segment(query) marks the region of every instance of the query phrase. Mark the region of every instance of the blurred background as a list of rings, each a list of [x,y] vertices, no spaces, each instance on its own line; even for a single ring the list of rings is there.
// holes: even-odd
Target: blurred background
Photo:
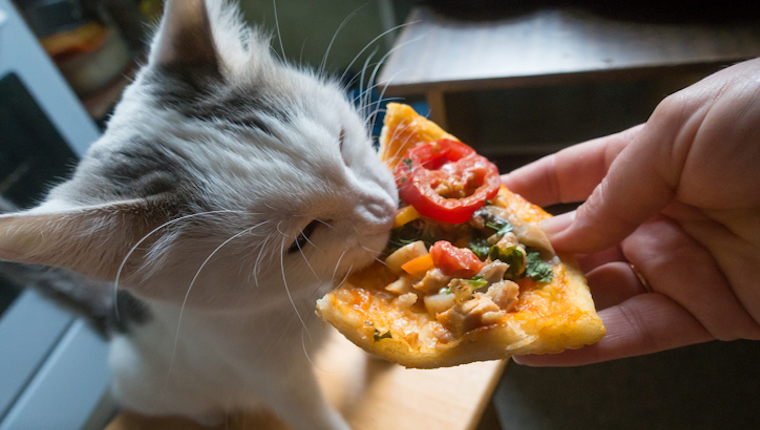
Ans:
[[[406,101],[496,162],[503,173],[574,143],[619,131],[645,121],[662,98],[726,66],[760,54],[760,4],[752,2],[643,1],[639,2],[491,0],[351,0],[329,1],[299,0],[239,1],[245,19],[273,35],[273,50],[290,62],[323,69],[345,80],[349,96],[364,96],[377,107],[374,135],[378,135],[386,100]],[[162,0],[0,0],[0,212],[33,205],[51,184],[65,177],[104,127],[119,96],[145,58],[148,39],[162,12]],[[759,343],[739,341],[706,344],[638,358],[570,369],[530,369],[510,363],[494,395],[488,425],[509,429],[666,428],[675,429],[760,428]],[[0,429],[99,428],[115,413],[105,393],[108,380],[104,343],[88,324],[24,289],[23,281],[6,277],[0,264]],[[378,86],[366,93],[374,67]],[[564,206],[550,209],[557,212],[569,209]]]

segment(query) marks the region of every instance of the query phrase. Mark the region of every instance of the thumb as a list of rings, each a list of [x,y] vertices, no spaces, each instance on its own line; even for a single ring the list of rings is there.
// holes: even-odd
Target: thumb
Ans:
[[[619,243],[636,229],[639,225],[659,212],[673,200],[681,169],[678,165],[671,164],[672,157],[663,149],[672,145],[662,134],[654,133],[651,127],[644,127],[640,135],[618,155],[610,166],[605,176],[593,191],[587,200],[575,211],[542,221],[540,225],[547,235],[555,248],[560,251],[575,253],[589,253],[606,249]]]

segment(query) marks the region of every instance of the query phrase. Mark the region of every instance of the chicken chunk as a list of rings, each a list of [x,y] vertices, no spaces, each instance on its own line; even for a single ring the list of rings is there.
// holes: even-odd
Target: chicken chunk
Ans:
[[[507,313],[498,307],[490,298],[483,294],[477,293],[474,298],[468,301],[454,306],[445,312],[441,313],[437,315],[437,321],[453,334],[456,338],[467,332],[480,326],[494,324],[501,320]]]
[[[489,285],[500,281],[504,278],[504,275],[509,267],[509,265],[499,260],[496,260],[486,265],[476,274],[489,283]]]
[[[425,293],[438,292],[441,288],[446,287],[452,277],[446,275],[438,268],[433,269],[429,270],[421,281],[413,285],[414,288]]]
[[[490,286],[486,293],[484,295],[490,299],[496,306],[505,311],[509,311],[512,306],[517,302],[517,297],[519,293],[519,286],[515,282],[508,280],[502,280]]]

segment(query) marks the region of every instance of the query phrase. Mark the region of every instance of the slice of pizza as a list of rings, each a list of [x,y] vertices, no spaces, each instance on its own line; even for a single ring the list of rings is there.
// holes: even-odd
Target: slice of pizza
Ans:
[[[556,353],[594,343],[604,337],[605,329],[597,313],[585,279],[572,255],[557,255],[537,222],[551,215],[502,186],[497,167],[407,105],[388,104],[379,154],[394,174],[400,197],[400,207],[383,260],[353,275],[340,287],[317,301],[317,312],[356,345],[384,359],[412,368],[436,368],[472,362],[507,358],[512,355]]]

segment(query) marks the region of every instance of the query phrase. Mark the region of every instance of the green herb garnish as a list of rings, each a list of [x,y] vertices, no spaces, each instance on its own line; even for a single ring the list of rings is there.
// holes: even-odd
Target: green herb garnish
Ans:
[[[553,272],[550,266],[545,262],[541,260],[539,252],[532,252],[527,254],[527,261],[526,276],[530,277],[533,281],[540,282],[551,282],[553,276]]]
[[[392,229],[389,240],[383,253],[389,255],[400,248],[410,243],[421,240],[429,247],[435,242],[435,237],[432,231],[427,226],[427,224],[418,222],[416,220],[397,228]]]
[[[509,267],[504,277],[511,280],[517,280],[526,270],[526,264],[523,252],[516,246],[505,248],[501,248],[496,245],[494,245],[490,248],[489,255],[492,261],[497,259],[509,265]]]
[[[403,158],[401,161],[407,168],[410,173],[412,172],[413,164],[413,163],[412,159],[408,158]]]
[[[386,333],[381,334],[379,330],[375,328],[374,336],[374,340],[377,341],[384,339],[387,339],[392,338],[391,332],[389,331],[384,332]]]
[[[500,218],[495,217],[492,221],[485,222],[485,226],[497,231],[494,233],[498,236],[502,236],[507,233],[512,232],[513,228],[512,224],[508,221]]]
[[[476,276],[472,278],[464,280],[466,282],[472,287],[472,290],[476,290],[484,287],[488,285],[488,281],[484,280],[482,276]]]
[[[488,255],[490,250],[491,245],[488,244],[486,238],[472,238],[469,242],[469,247],[477,257],[482,259]]]

